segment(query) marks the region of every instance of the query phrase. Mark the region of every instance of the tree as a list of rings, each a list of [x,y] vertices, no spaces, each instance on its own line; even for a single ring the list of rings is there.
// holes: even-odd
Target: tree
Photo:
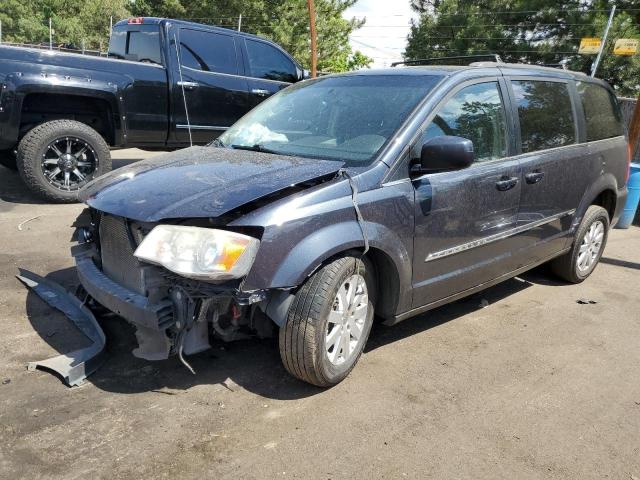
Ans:
[[[580,56],[577,52],[581,37],[602,37],[612,3],[606,0],[595,0],[588,2],[584,0],[412,0],[413,9],[420,13],[420,19],[412,25],[405,54],[406,59],[493,53],[500,54],[503,60],[511,62],[543,64],[555,64],[566,63],[570,69],[589,72],[596,55]],[[612,55],[613,44],[617,38],[640,38],[640,12],[637,8],[637,0],[619,0],[617,13],[606,46],[604,59],[598,71],[598,76],[610,82],[620,95],[637,95],[640,90],[640,57],[616,57]]]

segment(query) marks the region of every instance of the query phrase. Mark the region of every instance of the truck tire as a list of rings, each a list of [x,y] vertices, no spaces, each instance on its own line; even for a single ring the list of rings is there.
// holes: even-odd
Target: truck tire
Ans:
[[[376,284],[370,263],[354,256],[343,256],[325,265],[310,277],[297,292],[288,312],[287,318],[279,333],[279,348],[283,364],[289,373],[302,380],[317,386],[326,387],[339,383],[350,373],[362,353],[373,323]]]
[[[27,133],[19,143],[17,151],[17,168],[24,182],[33,193],[53,203],[76,203],[78,190],[89,181],[111,170],[111,160],[109,147],[99,133],[85,124],[72,120],[55,120],[38,125]]]
[[[591,205],[587,210],[576,232],[571,250],[562,256],[555,259],[551,262],[551,268],[554,273],[566,281],[577,284],[583,282],[595,270],[604,250],[608,236],[610,222],[608,212],[600,206]]]
[[[13,149],[7,150],[0,151],[0,165],[12,170],[17,170],[16,159],[15,153]]]

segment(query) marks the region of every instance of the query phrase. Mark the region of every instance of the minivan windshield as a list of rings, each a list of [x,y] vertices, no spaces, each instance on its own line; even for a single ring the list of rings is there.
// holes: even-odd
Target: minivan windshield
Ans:
[[[348,166],[365,166],[371,163],[417,105],[433,88],[442,77],[434,75],[397,75],[353,75],[330,77],[299,83],[284,90],[258,106],[229,129],[214,143],[220,146],[315,158],[343,160]]]

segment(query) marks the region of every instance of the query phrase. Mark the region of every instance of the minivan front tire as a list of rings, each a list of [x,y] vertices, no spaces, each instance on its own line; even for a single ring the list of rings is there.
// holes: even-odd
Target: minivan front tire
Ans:
[[[348,255],[336,259],[323,266],[306,281],[298,291],[289,309],[286,321],[279,331],[279,346],[282,362],[289,373],[302,380],[320,387],[328,387],[339,383],[351,372],[362,353],[370,332],[374,316],[375,294],[376,284],[371,264],[367,260],[354,256]]]
[[[573,283],[580,283],[590,276],[595,269],[603,253],[607,241],[610,223],[608,212],[602,207],[592,204],[587,210],[576,232],[571,250],[562,256],[555,259],[551,262],[551,267],[554,273],[566,281]]]

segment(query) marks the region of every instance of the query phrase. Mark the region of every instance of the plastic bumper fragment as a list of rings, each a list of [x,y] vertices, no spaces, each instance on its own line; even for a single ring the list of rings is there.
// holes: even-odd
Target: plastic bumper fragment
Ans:
[[[91,346],[44,360],[31,362],[27,365],[29,370],[41,369],[54,372],[60,376],[68,386],[80,386],[88,376],[93,373],[105,362],[105,335],[91,311],[76,297],[65,290],[62,286],[23,269],[19,269],[21,274],[16,277],[46,302],[66,315],[76,326],[80,331],[92,341]]]

